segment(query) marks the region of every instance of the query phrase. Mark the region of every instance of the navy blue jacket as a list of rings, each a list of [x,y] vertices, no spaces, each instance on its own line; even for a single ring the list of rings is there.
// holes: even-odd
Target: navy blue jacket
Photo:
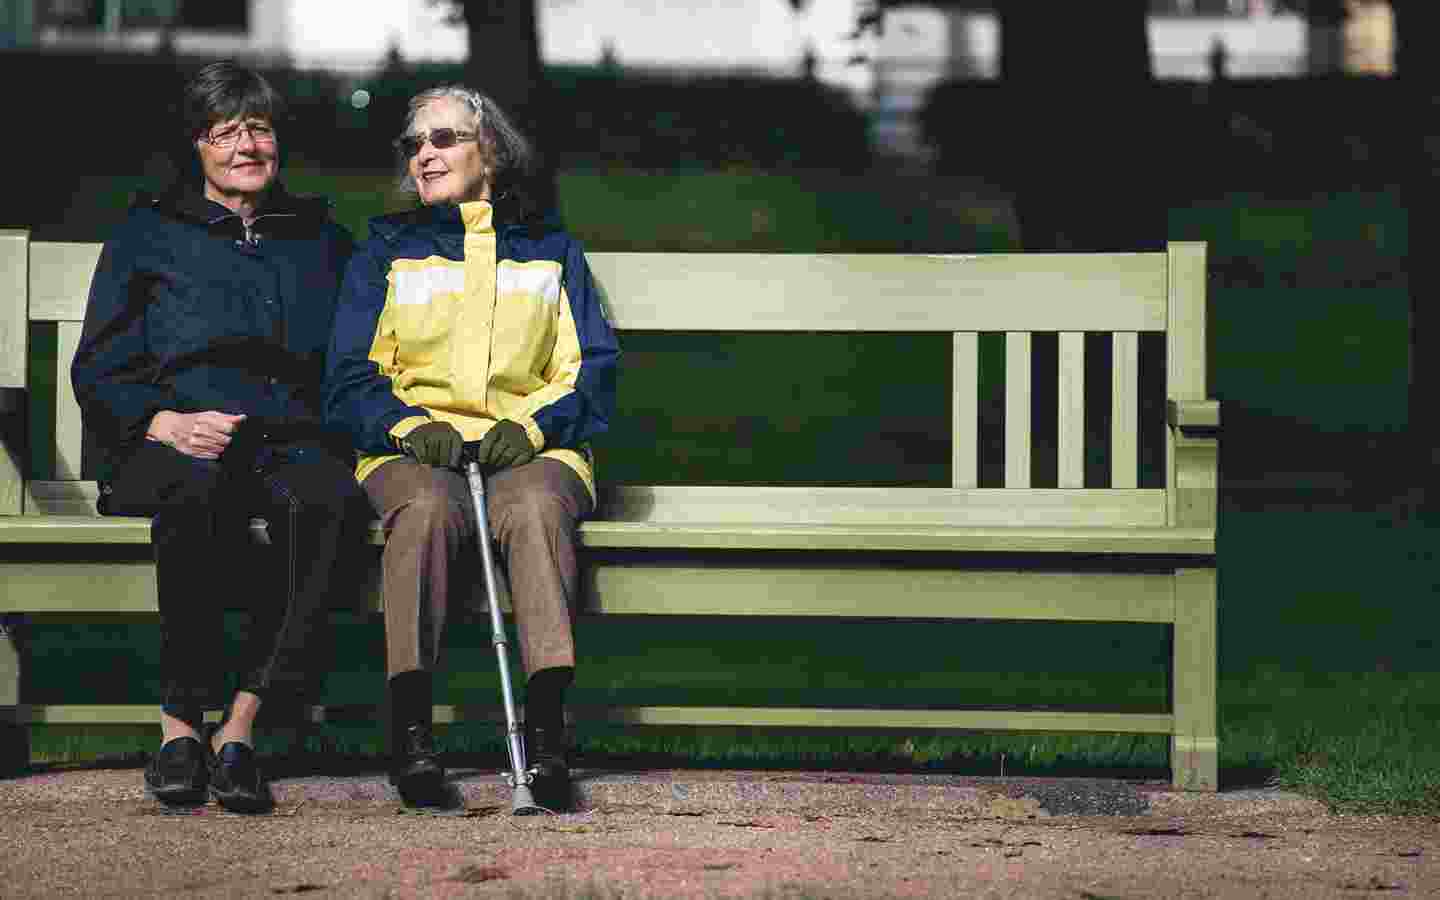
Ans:
[[[166,409],[186,413],[215,410],[306,429],[321,422],[321,383],[340,281],[354,245],[350,232],[329,219],[329,202],[321,198],[296,198],[277,185],[248,230],[236,214],[192,189],[139,199],[115,235],[105,244],[91,286],[83,332],[70,374],[84,422],[102,455],[97,476],[104,481],[111,468],[142,441],[153,414]]]

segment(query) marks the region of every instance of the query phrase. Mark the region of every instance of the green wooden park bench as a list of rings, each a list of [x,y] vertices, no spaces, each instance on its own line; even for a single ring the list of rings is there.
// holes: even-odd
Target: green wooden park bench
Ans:
[[[1216,545],[1218,404],[1206,398],[1206,247],[1176,242],[1164,252],[1132,254],[865,255],[593,253],[589,261],[622,332],[935,332],[952,334],[951,477],[948,488],[606,485],[599,513],[580,528],[588,559],[586,612],[602,614],[1005,620],[1162,623],[1172,629],[1168,711],[1149,713],[973,708],[608,707],[576,710],[576,716],[647,725],[1125,733],[1169,735],[1173,784],[1192,791],[1217,789],[1216,670]],[[81,478],[82,428],[68,376],[99,244],[31,242],[25,230],[0,231],[0,613],[33,621],[96,622],[157,612],[148,520],[95,516],[96,485]],[[37,322],[54,322],[58,335],[52,481],[27,479],[27,335]],[[24,650],[0,636],[0,714],[20,736],[28,723],[147,723],[157,721],[155,706],[34,704],[21,695]],[[1138,486],[1141,394],[1140,337],[1164,334],[1166,413],[1164,486]],[[1056,333],[1056,487],[1032,488],[1032,335]],[[1086,332],[1110,335],[1109,485],[1085,487]],[[998,332],[1004,340],[1004,485],[980,487],[980,338]],[[499,718],[497,710],[440,705],[436,722]],[[355,604],[376,609],[383,600],[374,589]]]

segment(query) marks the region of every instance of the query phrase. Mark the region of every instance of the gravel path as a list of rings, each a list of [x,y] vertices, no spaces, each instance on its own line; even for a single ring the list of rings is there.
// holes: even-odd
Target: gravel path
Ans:
[[[1213,795],[1178,794],[1159,784],[1067,779],[1016,779],[747,772],[581,772],[582,812],[557,816],[512,818],[507,791],[493,772],[459,772],[455,785],[463,804],[448,816],[403,812],[380,776],[282,779],[275,784],[276,812],[263,818],[231,815],[212,805],[180,813],[163,811],[143,794],[139,769],[57,771],[0,781],[0,897],[282,896],[361,897],[767,898],[980,897],[1012,898],[1291,897],[1440,896],[1440,824],[1433,820],[1330,817],[1313,801],[1278,791],[1239,791]]]

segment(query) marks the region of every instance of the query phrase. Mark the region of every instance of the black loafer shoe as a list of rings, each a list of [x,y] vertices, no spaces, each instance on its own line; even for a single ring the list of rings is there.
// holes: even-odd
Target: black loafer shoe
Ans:
[[[413,806],[437,806],[445,799],[444,784],[446,772],[439,760],[430,725],[418,723],[408,727],[395,738],[399,746],[394,748],[389,780],[399,793],[403,802]]]
[[[573,789],[566,757],[565,735],[563,725],[548,727],[526,727],[525,744],[532,781],[530,787],[536,804],[545,809],[556,813],[570,811],[574,805]]]
[[[164,744],[151,758],[145,770],[144,780],[146,791],[166,805],[194,805],[203,804],[209,779],[207,770],[205,749],[198,739],[186,736],[174,739]]]
[[[573,788],[568,767],[565,761],[560,758],[547,756],[538,758],[531,763],[530,768],[532,779],[530,786],[532,795],[537,805],[550,812],[561,813],[570,811],[574,806]]]
[[[250,745],[240,742],[228,742],[221,747],[220,751],[209,755],[210,768],[209,793],[224,808],[232,812],[252,814],[269,811],[273,805],[273,799],[256,763],[254,750]]]

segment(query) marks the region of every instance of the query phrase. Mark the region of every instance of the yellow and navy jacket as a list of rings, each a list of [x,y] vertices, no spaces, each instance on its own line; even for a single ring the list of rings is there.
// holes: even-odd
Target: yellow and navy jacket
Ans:
[[[561,229],[494,223],[491,203],[475,202],[438,206],[371,219],[369,239],[359,247],[346,270],[327,361],[324,395],[325,420],[348,431],[359,453],[358,479],[399,454],[398,441],[418,426],[434,419],[454,424],[467,442],[479,440],[500,418],[521,423],[539,454],[570,464],[594,495],[594,474],[587,441],[605,431],[614,413],[618,344],[578,241]]]

